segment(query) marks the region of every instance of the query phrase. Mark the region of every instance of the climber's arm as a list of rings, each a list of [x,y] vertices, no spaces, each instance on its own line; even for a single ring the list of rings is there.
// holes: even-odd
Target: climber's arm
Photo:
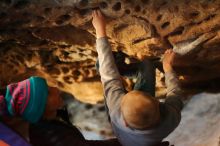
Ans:
[[[99,10],[95,10],[94,12],[93,10],[93,24],[96,30],[97,38],[97,42],[96,40],[97,46],[98,57],[100,69],[99,70],[101,76],[101,80],[104,87],[104,92],[106,99],[106,101],[110,114],[113,109],[118,105],[119,97],[120,97],[125,94],[124,89],[119,72],[116,66],[112,53],[111,47],[108,41],[105,30],[105,23],[104,18]]]
[[[172,50],[168,50],[168,52],[167,50],[164,56],[163,65],[163,66],[165,74],[165,80],[167,88],[167,96],[166,101],[165,103],[173,107],[178,111],[181,111],[183,107],[183,97],[182,92],[180,88],[179,83],[177,76],[174,71],[172,66],[175,55],[175,54]]]

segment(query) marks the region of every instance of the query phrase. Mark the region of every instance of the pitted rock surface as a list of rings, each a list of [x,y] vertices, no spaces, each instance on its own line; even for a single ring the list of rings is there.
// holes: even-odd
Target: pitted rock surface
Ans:
[[[46,78],[48,82],[51,86],[56,86],[61,90],[69,93],[79,100],[85,102],[92,103],[96,103],[103,100],[103,93],[99,75],[97,73],[95,66],[97,55],[95,44],[96,39],[94,29],[91,23],[92,18],[91,15],[92,9],[99,8],[107,18],[107,33],[114,52],[121,51],[128,56],[125,61],[142,60],[147,57],[159,61],[166,49],[172,49],[181,55],[175,61],[175,68],[182,86],[186,93],[192,94],[204,91],[219,91],[220,83],[220,21],[220,0],[110,0],[2,0],[0,3],[0,88],[9,83],[19,81],[31,76],[36,75]],[[164,81],[164,75],[160,63],[157,72],[157,97],[162,98],[166,95]],[[134,81],[125,78],[125,84],[128,89],[131,89]],[[95,128],[91,130],[101,132],[99,128]],[[83,130],[88,131],[86,128]]]
[[[99,89],[99,93],[97,93],[98,100],[102,99],[101,89],[101,85],[98,85],[99,79],[94,66],[97,56],[95,48],[95,34],[91,22],[91,9],[99,7],[107,18],[107,30],[110,41],[114,51],[121,51],[133,58],[141,60],[145,58],[160,58],[166,49],[173,49],[180,53],[183,50],[192,49],[194,50],[176,61],[176,69],[180,77],[183,87],[194,88],[198,91],[198,89],[209,89],[213,87],[219,87],[220,73],[219,67],[220,51],[219,47],[220,37],[219,25],[220,14],[219,12],[220,0],[210,1],[202,0],[196,1],[182,0],[178,1],[164,0],[140,0],[136,1],[128,0],[89,0],[42,0],[38,1],[34,0],[5,0],[0,2],[0,16],[1,24],[0,35],[1,61],[0,65],[1,87],[16,79],[20,80],[25,77],[33,75],[39,75],[47,78],[50,85],[57,86],[61,89],[74,95],[79,99],[83,97],[74,90],[75,86],[81,82],[87,82],[96,81],[95,88],[91,87],[91,94],[95,95],[92,89]],[[89,98],[93,101],[96,99]]]

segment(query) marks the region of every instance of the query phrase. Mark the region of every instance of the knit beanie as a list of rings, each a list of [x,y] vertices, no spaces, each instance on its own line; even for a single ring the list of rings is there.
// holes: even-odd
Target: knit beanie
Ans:
[[[32,123],[35,123],[39,121],[43,114],[46,106],[48,93],[48,87],[45,79],[38,77],[32,77],[30,78],[20,82],[11,84],[7,86],[6,94],[5,98],[8,111],[11,116],[20,116],[24,118],[26,120]]]

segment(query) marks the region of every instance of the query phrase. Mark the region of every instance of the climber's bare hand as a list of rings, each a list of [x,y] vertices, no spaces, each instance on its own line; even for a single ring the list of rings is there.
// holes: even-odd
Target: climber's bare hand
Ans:
[[[173,53],[173,50],[170,49],[166,51],[164,55],[163,62],[163,68],[165,72],[166,74],[166,72],[170,72],[173,71],[173,64],[175,56],[176,55],[174,51]]]
[[[96,34],[97,38],[105,37],[106,35],[106,24],[105,19],[100,10],[94,10],[92,13],[93,20],[92,23],[96,31]]]

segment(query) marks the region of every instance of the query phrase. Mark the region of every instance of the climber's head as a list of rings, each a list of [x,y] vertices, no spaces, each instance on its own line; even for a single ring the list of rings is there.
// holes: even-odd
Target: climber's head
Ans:
[[[145,129],[150,128],[154,126],[158,123],[160,118],[159,101],[155,99],[155,98],[144,92],[134,90],[128,93],[124,96],[123,97],[121,103],[121,109],[124,120],[126,125],[133,128],[138,129]]]

